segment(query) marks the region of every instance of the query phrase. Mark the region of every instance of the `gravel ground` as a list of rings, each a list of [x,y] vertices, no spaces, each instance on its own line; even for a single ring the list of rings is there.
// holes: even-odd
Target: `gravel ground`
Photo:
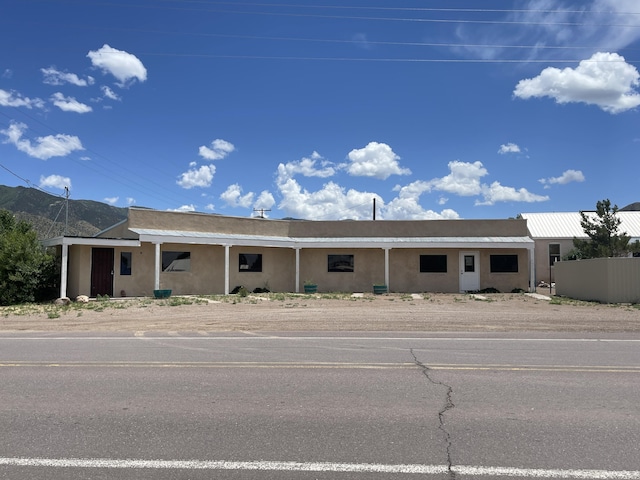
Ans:
[[[640,305],[604,305],[545,296],[548,290],[539,295],[519,294],[491,294],[476,296],[466,294],[384,295],[314,295],[271,294],[251,295],[244,298],[233,296],[206,299],[175,297],[165,300],[141,299],[115,299],[72,305],[67,307],[41,306],[0,307],[0,332],[117,332],[139,334],[158,332],[195,332],[202,334],[213,332],[256,332],[345,331],[455,332],[640,332]]]

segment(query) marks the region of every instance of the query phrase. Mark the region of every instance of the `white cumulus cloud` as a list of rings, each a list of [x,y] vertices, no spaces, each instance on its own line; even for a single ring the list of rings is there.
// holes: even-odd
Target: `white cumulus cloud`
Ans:
[[[182,173],[176,183],[183,188],[188,189],[195,187],[208,187],[211,185],[216,169],[215,165],[204,165],[196,169],[193,163],[191,163],[192,168],[186,172]]]
[[[113,197],[108,197],[104,198],[104,201],[109,204],[111,205],[115,205],[118,202],[119,198],[120,197],[117,196]]]
[[[253,202],[255,194],[252,191],[242,196],[242,188],[237,184],[233,184],[228,186],[227,190],[220,195],[220,199],[221,199],[225,202],[227,206],[233,207],[237,207],[250,208]]]
[[[548,196],[543,196],[531,193],[525,188],[516,189],[512,187],[507,187],[502,185],[497,181],[489,185],[483,185],[482,189],[483,201],[477,200],[475,205],[493,205],[498,202],[524,202],[529,203],[546,201],[550,200]]]
[[[455,219],[459,218],[458,213],[451,209],[444,209],[440,212],[424,208],[420,204],[420,196],[432,190],[429,182],[421,181],[416,181],[404,186],[396,186],[393,190],[398,192],[398,196],[390,201],[383,209],[384,217],[386,219],[424,220],[425,219]],[[438,202],[442,205],[444,203]]]
[[[582,171],[570,169],[563,172],[561,176],[557,177],[552,177],[544,179],[540,179],[539,182],[546,186],[544,187],[548,189],[550,184],[558,184],[562,185],[573,182],[582,182],[586,180]]]
[[[272,194],[269,191],[265,190],[260,193],[253,206],[256,209],[270,209],[274,206],[276,202]]]
[[[300,174],[306,177],[316,177],[325,178],[335,175],[336,171],[332,164],[324,159],[318,152],[314,151],[310,157],[303,157],[302,160],[289,162],[285,164],[280,164],[278,171],[280,175],[284,175],[287,178],[293,178],[296,174]],[[316,166],[319,161],[321,165],[321,169]]]
[[[354,176],[361,176],[372,177],[384,180],[393,175],[408,175],[412,173],[409,169],[400,167],[399,161],[400,157],[394,153],[390,146],[383,143],[371,142],[362,149],[354,149],[348,154],[348,158],[351,162],[347,168],[348,173]]]
[[[498,202],[533,202],[546,201],[550,197],[534,194],[523,188],[517,189],[505,186],[496,181],[489,185],[480,180],[489,173],[480,161],[472,163],[457,161],[453,161],[448,164],[451,173],[443,177],[427,181],[415,182],[403,188],[407,190],[405,195],[414,195],[433,190],[442,191],[462,196],[482,196],[482,200],[476,200],[475,205],[492,205]]]
[[[43,83],[51,85],[62,85],[68,83],[73,85],[82,87],[90,85],[94,83],[93,77],[89,76],[85,79],[81,78],[77,75],[73,73],[70,73],[57,70],[54,66],[47,68],[41,68],[44,78]]]
[[[121,99],[120,96],[115,93],[112,89],[107,86],[102,86],[100,87],[104,98],[108,98],[107,99],[119,101]]]
[[[498,151],[499,154],[518,153],[520,153],[520,147],[516,144],[512,143],[508,143],[500,146],[500,148]]]
[[[101,69],[105,73],[110,74],[116,78],[119,86],[124,87],[136,80],[143,83],[147,78],[147,70],[141,61],[134,55],[125,51],[120,50],[110,47],[107,43],[99,49],[94,51],[89,51],[87,56],[91,61],[94,67]]]
[[[473,163],[464,162],[458,160],[447,163],[451,173],[441,178],[437,178],[429,181],[427,185],[433,189],[463,196],[472,196],[480,194],[482,190],[482,185],[480,179],[488,174],[488,172],[481,162],[477,161]]]
[[[42,188],[56,188],[62,190],[66,189],[64,187],[71,189],[71,178],[65,177],[58,175],[50,175],[48,176],[41,176],[40,179],[39,186]]]
[[[193,204],[189,204],[187,205],[183,205],[177,208],[173,209],[167,209],[167,211],[178,212],[183,212],[183,213],[196,211],[196,206]]]
[[[89,106],[78,101],[73,97],[65,97],[62,93],[58,92],[52,95],[51,99],[52,103],[63,111],[73,112],[78,113],[87,113],[92,111],[92,107]]]
[[[33,99],[23,96],[19,93],[14,91],[7,91],[0,88],[0,106],[9,107],[25,107],[29,109],[36,108],[44,108],[45,103],[42,99],[38,98]]]
[[[632,109],[640,105],[640,95],[635,89],[639,84],[640,75],[634,66],[625,62],[625,58],[615,53],[609,53],[597,52],[590,59],[581,61],[575,69],[570,68],[560,69],[553,67],[546,68],[537,77],[521,80],[517,85],[514,91],[515,96],[522,99],[528,99],[536,97],[551,97],[559,104],[572,103],[584,103],[597,106],[603,110],[613,114]]]
[[[200,146],[199,151],[199,155],[208,160],[218,160],[222,159],[226,157],[235,150],[235,146],[231,143],[222,139],[216,139],[212,141],[212,142],[210,147],[204,146]]]
[[[13,144],[19,150],[32,157],[44,160],[54,157],[61,156],[65,156],[75,151],[84,149],[78,137],[64,134],[51,135],[43,137],[37,137],[34,142],[28,139],[23,139],[22,137],[27,128],[27,124],[12,122],[7,130],[0,130],[0,133],[7,137],[3,143]]]

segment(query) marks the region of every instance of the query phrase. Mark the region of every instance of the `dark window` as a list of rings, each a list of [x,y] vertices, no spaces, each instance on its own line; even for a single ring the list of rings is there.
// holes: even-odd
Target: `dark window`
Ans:
[[[131,275],[132,261],[132,252],[121,252],[120,265],[120,275]]]
[[[558,261],[560,261],[560,244],[549,244],[549,260],[550,266],[552,266]]]
[[[447,255],[420,255],[420,272],[435,273],[447,273]]]
[[[354,255],[328,255],[328,272],[354,272]]]
[[[490,255],[490,269],[492,273],[518,273],[518,255]]]
[[[470,272],[471,273],[475,272],[475,255],[464,255],[464,272],[466,273]]]
[[[186,272],[190,271],[190,252],[162,251],[162,272]]]
[[[262,272],[262,254],[239,254],[239,272]]]

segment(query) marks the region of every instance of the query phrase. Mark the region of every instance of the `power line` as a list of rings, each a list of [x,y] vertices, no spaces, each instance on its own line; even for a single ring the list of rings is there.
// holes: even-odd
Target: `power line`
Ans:
[[[66,24],[59,26],[67,31],[72,28],[94,30],[105,30],[162,35],[178,35],[246,40],[312,43],[347,44],[356,45],[362,42],[358,40],[319,38],[249,35],[185,31],[174,31],[136,28],[108,27],[101,27],[93,25],[74,25]],[[423,47],[450,48],[488,48],[513,49],[560,50],[583,50],[587,49],[600,50],[610,50],[614,47],[602,45],[551,45],[521,44],[487,44],[436,42],[410,42],[366,40],[367,45]],[[627,48],[631,51],[640,51],[640,48]],[[39,24],[35,22],[24,22],[33,25]]]
[[[84,168],[94,172],[119,184],[132,189],[137,192],[161,200],[166,200],[167,196],[166,187],[155,182],[147,178],[146,180],[157,187],[163,193],[156,193],[156,191],[140,183],[130,179],[126,176],[121,176],[113,175],[110,170],[100,163],[75,159],[75,154],[67,155],[70,160]],[[140,178],[137,174],[125,166],[111,160],[105,156],[85,147],[84,150],[116,166],[123,171],[131,173],[133,178]],[[38,123],[54,133],[61,134],[56,130],[35,117],[15,107],[13,108],[28,118]],[[0,110],[0,114],[12,121],[10,117]],[[26,127],[30,130],[38,134],[37,130],[30,127]],[[174,200],[181,202],[176,196]],[[186,196],[183,200],[187,200]]]
[[[530,13],[563,14],[567,13],[578,14],[607,14],[630,15],[640,15],[640,12],[587,11],[583,10],[556,9],[552,10],[546,9],[499,9],[477,8],[446,8],[424,7],[392,7],[341,5],[318,5],[283,3],[271,3],[239,2],[198,0],[159,0],[165,2],[189,3],[213,5],[225,5],[261,7],[289,7],[307,9],[332,9],[355,10],[400,11],[422,12],[489,13]]]
[[[590,63],[640,63],[640,60],[620,59],[597,60],[589,59],[476,59],[432,58],[375,58],[353,57],[321,57],[299,56],[279,56],[257,55],[229,55],[207,54],[179,53],[156,53],[146,52],[140,54],[150,56],[183,57],[223,59],[258,60],[277,60],[300,61],[369,62],[412,63],[455,63],[478,64],[496,64],[503,63],[507,64],[522,63],[535,63],[556,64],[579,63],[583,62]]]
[[[4,165],[0,163],[0,167],[12,175],[24,182],[28,187],[36,189],[44,193],[54,196],[63,198],[63,195],[58,194],[47,191],[43,189],[37,185],[33,184],[30,180],[26,179],[14,172],[10,169]]]
[[[452,19],[438,18],[422,18],[338,15],[307,13],[259,11],[229,10],[217,8],[190,8],[156,5],[144,5],[128,3],[106,2],[92,2],[91,6],[119,7],[164,10],[193,11],[200,11],[239,15],[277,16],[334,19],[355,20],[427,23],[513,25],[575,26],[634,28],[640,28],[640,24],[601,24],[578,22],[564,22],[505,20],[476,20],[456,18]],[[522,13],[569,14],[580,15],[590,14],[597,15],[640,15],[640,12],[618,12],[566,10],[486,9],[428,9],[412,11],[459,13]],[[300,8],[313,8],[313,6],[288,4],[268,4],[221,2],[199,2],[189,1],[193,3],[208,5],[220,5]],[[364,7],[360,9],[377,10],[387,9],[385,7],[374,8]],[[319,6],[318,8],[337,9],[337,6]],[[394,7],[388,7],[389,11]],[[183,1],[178,3],[187,3]]]

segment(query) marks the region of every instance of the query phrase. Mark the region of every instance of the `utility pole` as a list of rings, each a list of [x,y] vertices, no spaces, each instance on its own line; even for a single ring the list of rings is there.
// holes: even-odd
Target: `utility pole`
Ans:
[[[68,232],[68,211],[69,197],[70,193],[69,189],[66,185],[65,188],[65,200],[66,214],[65,223],[64,236],[66,236]]]
[[[374,196],[373,201],[373,219],[375,222],[376,218],[376,199]]]
[[[265,219],[264,214],[266,212],[272,211],[269,209],[255,209],[254,207],[253,211],[256,212],[260,212],[260,213],[257,217],[257,218],[261,218]]]

